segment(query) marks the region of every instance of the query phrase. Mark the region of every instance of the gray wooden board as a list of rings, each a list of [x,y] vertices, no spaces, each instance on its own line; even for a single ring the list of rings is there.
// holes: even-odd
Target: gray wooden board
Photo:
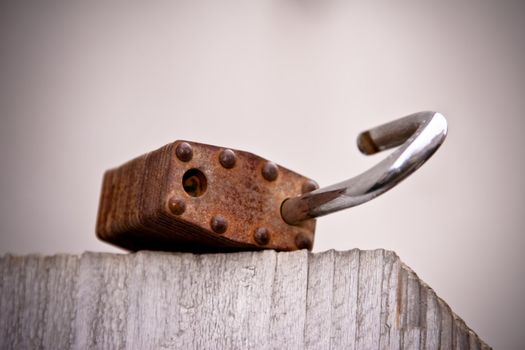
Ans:
[[[0,258],[0,349],[309,349],[490,349],[450,308],[444,301],[392,252],[382,250],[368,251],[351,250],[344,252],[331,251],[314,254],[303,251],[278,253],[271,251],[200,255],[185,253],[141,252],[130,254],[85,253],[80,256],[62,255],[43,257],[33,255],[21,257],[7,255]]]

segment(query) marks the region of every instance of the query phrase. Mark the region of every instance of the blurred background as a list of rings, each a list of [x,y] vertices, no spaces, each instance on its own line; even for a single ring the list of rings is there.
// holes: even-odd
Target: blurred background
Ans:
[[[520,349],[525,342],[524,264],[525,188],[524,126],[525,94],[525,3],[516,1],[422,1],[365,2],[322,0],[60,1],[2,1],[0,7],[0,160],[1,168],[0,253],[80,253],[84,251],[123,252],[96,239],[94,229],[103,171],[180,138],[251,151],[328,185],[365,171],[386,155],[362,156],[354,145],[358,132],[416,111],[437,110],[449,119],[449,135],[443,146],[426,165],[394,189],[370,203],[318,220],[314,251],[383,248],[393,250],[454,309],[483,340],[497,349]]]

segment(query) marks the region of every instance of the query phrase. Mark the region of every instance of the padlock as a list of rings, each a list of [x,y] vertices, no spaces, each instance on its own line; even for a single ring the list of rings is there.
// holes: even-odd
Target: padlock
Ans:
[[[275,163],[248,152],[187,141],[177,141],[134,159],[114,169],[106,171],[104,176],[96,228],[97,236],[102,240],[131,251],[152,250],[201,252],[219,252],[268,249],[287,251],[302,249],[312,250],[317,217],[366,202],[389,190],[421,166],[442,145],[447,133],[447,122],[441,114],[434,112],[419,112],[359,134],[357,144],[362,153],[371,154],[399,146],[394,152],[366,172],[340,183],[319,189],[316,182]]]

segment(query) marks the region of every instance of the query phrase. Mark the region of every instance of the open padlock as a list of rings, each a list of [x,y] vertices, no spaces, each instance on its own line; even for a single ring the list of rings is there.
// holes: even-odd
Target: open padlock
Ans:
[[[154,250],[207,252],[270,249],[283,250],[312,249],[315,229],[315,218],[369,201],[393,187],[421,166],[443,144],[447,131],[447,122],[441,114],[434,112],[420,112],[380,126],[360,134],[357,141],[359,149],[365,154],[373,154],[396,146],[400,147],[368,171],[340,183],[319,189],[314,181],[251,153],[187,141],[177,141],[130,161],[116,169],[108,170],[104,176],[96,230],[100,239],[129,250]]]

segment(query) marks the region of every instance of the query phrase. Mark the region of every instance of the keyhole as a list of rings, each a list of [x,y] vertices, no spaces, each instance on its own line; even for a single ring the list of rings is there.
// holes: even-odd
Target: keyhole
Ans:
[[[198,197],[203,195],[206,190],[207,186],[207,181],[206,177],[203,172],[196,168],[192,168],[184,173],[182,181],[183,187],[186,193],[193,197]]]

